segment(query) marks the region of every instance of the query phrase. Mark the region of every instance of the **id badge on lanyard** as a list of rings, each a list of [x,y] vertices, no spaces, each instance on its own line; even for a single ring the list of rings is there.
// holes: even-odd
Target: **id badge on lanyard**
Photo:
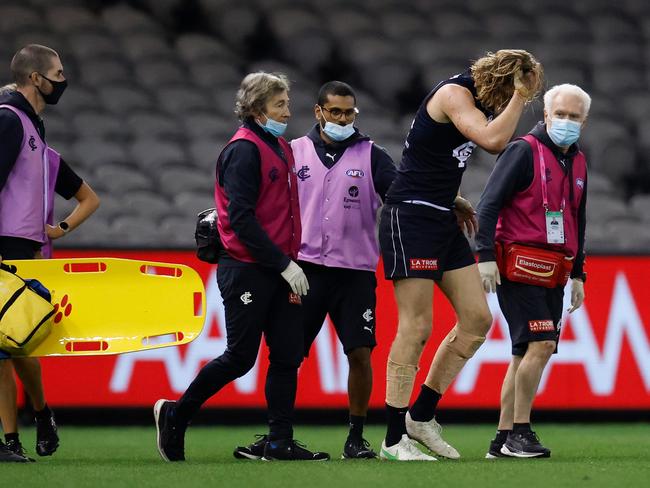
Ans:
[[[554,212],[547,209],[545,211],[547,243],[552,244],[565,244],[564,233],[563,211]]]
[[[543,150],[538,140],[537,143],[540,160],[540,169],[541,175],[543,203],[545,211],[545,218],[547,243],[552,244],[565,244],[563,213],[565,206],[565,200],[563,197],[560,211],[553,211],[549,210],[549,205],[547,192],[546,169]]]

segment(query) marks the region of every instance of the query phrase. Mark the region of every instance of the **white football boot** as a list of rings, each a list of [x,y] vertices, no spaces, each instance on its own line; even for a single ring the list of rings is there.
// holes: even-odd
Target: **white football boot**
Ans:
[[[407,432],[409,437],[419,442],[439,456],[451,459],[459,459],[460,455],[457,450],[448,444],[441,436],[442,427],[436,422],[435,418],[427,422],[414,421],[411,417],[410,412],[407,412],[405,420]]]
[[[387,447],[384,440],[382,444],[379,456],[381,460],[398,461],[438,461],[435,457],[425,454],[417,447],[416,443],[405,434],[404,434],[399,442],[393,446]]]

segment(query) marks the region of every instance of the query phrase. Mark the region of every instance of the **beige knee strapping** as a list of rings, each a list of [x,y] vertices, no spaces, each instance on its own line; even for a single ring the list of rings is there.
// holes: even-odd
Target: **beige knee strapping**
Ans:
[[[465,332],[456,325],[445,338],[438,349],[435,355],[427,380],[428,386],[441,393],[444,393],[449,385],[457,375],[468,360],[474,355],[486,338],[483,336],[478,336]]]
[[[396,363],[389,358],[387,364],[386,387],[386,403],[393,407],[399,408],[408,407],[418,367],[417,365],[407,365]]]
[[[484,336],[478,336],[467,333],[461,329],[456,325],[452,330],[448,336],[448,348],[455,353],[461,358],[467,360],[471,358],[487,338]]]

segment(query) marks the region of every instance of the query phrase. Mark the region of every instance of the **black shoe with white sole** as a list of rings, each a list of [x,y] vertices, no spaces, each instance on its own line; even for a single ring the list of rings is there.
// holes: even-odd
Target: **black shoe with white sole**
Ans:
[[[509,434],[507,439],[501,449],[501,453],[507,456],[522,458],[549,458],[551,454],[550,449],[544,447],[540,442],[535,432],[531,431],[526,431],[524,432],[513,432]]]
[[[490,443],[489,449],[485,456],[486,459],[491,459],[509,457],[502,453],[501,449],[504,443],[503,441],[498,441],[497,439],[493,439]]]
[[[268,441],[268,436],[265,434],[257,434],[254,436],[258,439],[251,444],[247,446],[237,446],[233,452],[234,457],[238,459],[260,460],[264,455],[264,450],[265,446]]]
[[[184,451],[184,442],[185,428],[174,423],[173,416],[176,402],[163,399],[156,401],[154,408],[154,415],[157,433],[157,446],[159,453],[164,460],[170,462],[185,460]]]

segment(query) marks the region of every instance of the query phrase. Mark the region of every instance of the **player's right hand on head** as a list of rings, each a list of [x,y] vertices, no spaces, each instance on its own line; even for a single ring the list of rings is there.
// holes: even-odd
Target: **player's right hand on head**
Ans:
[[[281,273],[282,277],[287,281],[291,288],[293,293],[303,296],[307,295],[309,288],[308,280],[304,272],[296,262],[290,261],[289,265]]]
[[[496,261],[489,261],[485,262],[480,262],[478,265],[480,275],[483,287],[486,293],[496,292],[496,286],[501,284],[500,275],[497,265]]]
[[[531,101],[537,94],[539,90],[539,72],[537,66],[535,68],[524,73],[520,68],[514,74],[513,80],[515,91],[519,93],[519,95],[527,101]]]

